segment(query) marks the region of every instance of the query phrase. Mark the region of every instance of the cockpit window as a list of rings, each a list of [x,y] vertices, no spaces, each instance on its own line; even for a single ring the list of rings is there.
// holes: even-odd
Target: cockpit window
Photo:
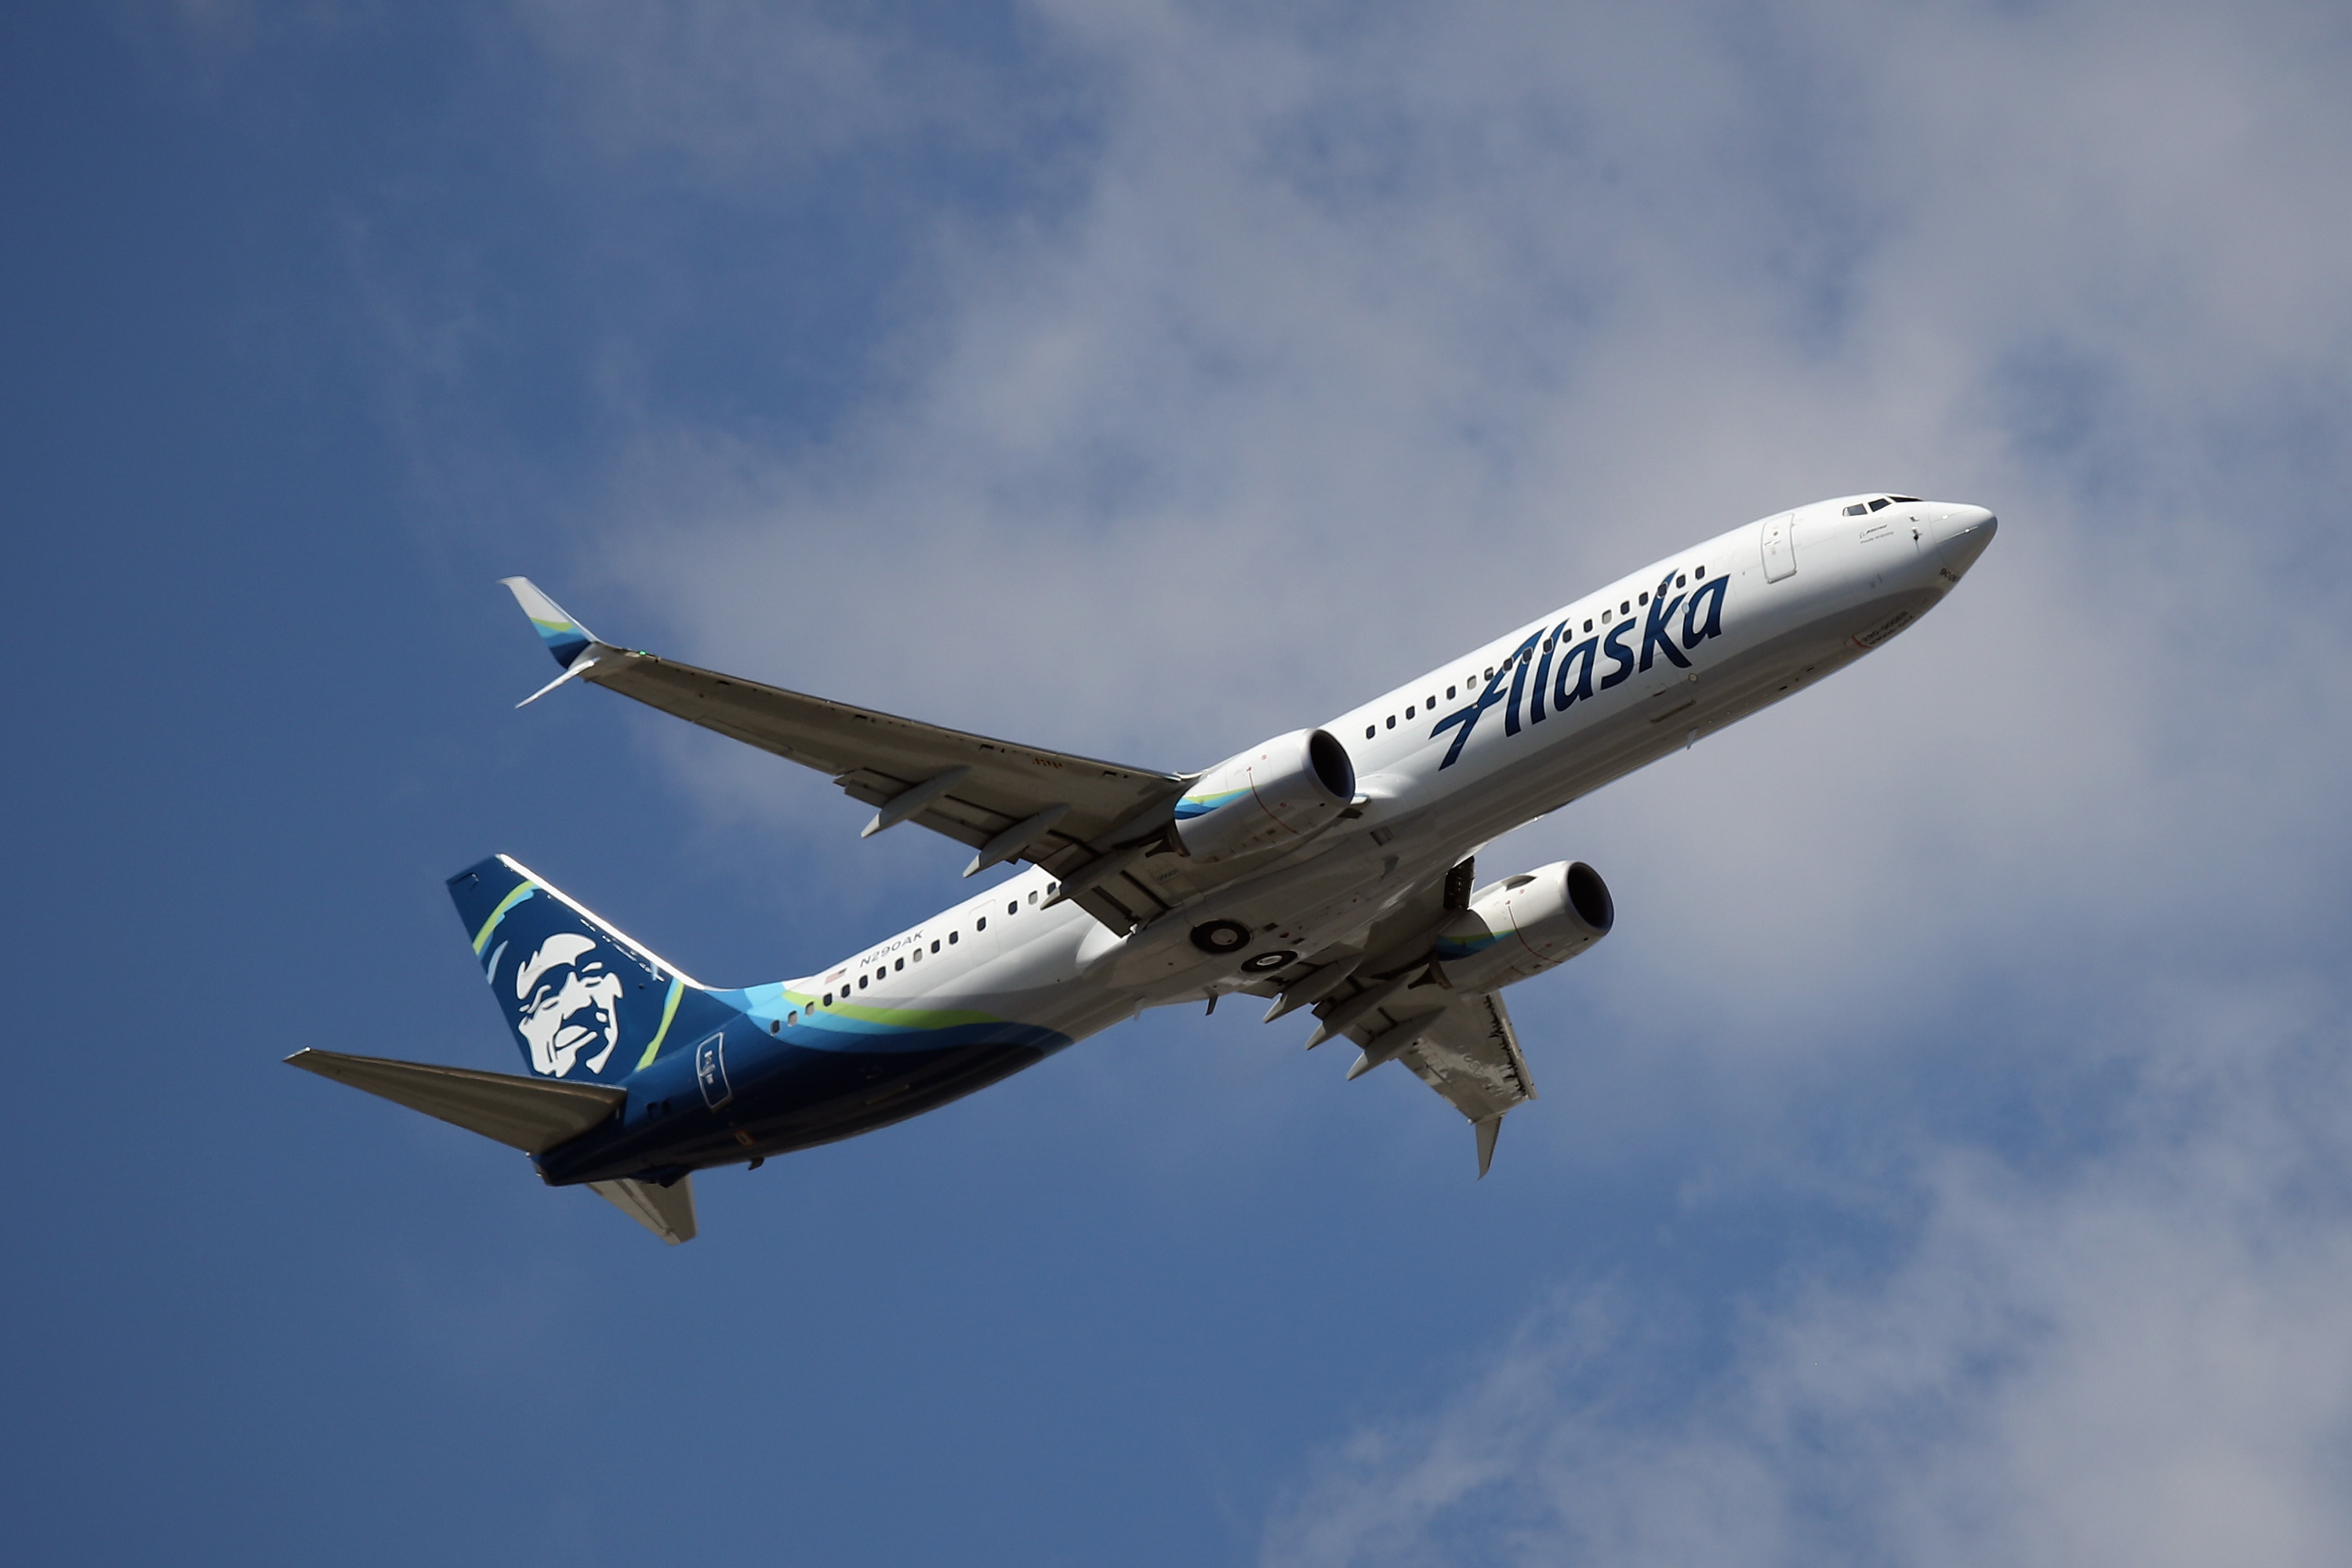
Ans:
[[[1874,512],[1885,508],[1891,504],[1891,500],[1883,497],[1870,502],[1868,510]]]
[[[1858,503],[1843,508],[1843,515],[1850,516],[1860,516],[1864,514],[1868,510],[1867,506],[1863,503]]]
[[[1899,503],[1921,504],[1921,498],[1906,496],[1894,496],[1887,498],[1891,502]]]

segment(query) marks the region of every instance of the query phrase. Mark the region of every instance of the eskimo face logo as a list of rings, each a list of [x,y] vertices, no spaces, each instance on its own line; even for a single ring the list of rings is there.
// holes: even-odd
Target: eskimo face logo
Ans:
[[[618,1045],[618,1006],[625,991],[624,981],[597,952],[594,941],[572,932],[552,935],[516,970],[515,993],[520,1009],[517,1029],[528,1045],[534,1070],[552,1077],[566,1077],[585,1052],[593,1051],[585,1063],[589,1074],[599,1073]]]

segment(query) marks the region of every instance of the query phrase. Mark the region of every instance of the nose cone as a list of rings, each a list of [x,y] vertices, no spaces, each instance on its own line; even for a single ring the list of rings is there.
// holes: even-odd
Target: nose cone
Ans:
[[[1966,573],[1994,538],[1999,524],[1994,514],[1984,508],[1968,505],[1947,505],[1940,508],[1935,530],[1944,564],[1956,577]]]

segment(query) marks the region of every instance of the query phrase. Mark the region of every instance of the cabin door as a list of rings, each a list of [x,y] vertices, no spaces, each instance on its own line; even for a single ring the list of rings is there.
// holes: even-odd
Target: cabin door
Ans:
[[[1764,575],[1767,582],[1778,582],[1793,574],[1796,569],[1793,538],[1794,511],[1766,520],[1761,526],[1761,547]]]

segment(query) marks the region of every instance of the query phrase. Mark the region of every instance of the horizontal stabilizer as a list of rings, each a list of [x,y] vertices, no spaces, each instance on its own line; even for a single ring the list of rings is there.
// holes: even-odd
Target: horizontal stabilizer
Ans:
[[[698,1229],[690,1176],[682,1175],[669,1187],[632,1178],[589,1183],[591,1189],[673,1246],[695,1238]]]
[[[536,1156],[608,1120],[626,1100],[625,1090],[596,1085],[530,1079],[470,1069],[306,1049],[286,1058],[287,1063],[401,1104]],[[689,1198],[687,1223],[689,1236],[692,1223]]]

